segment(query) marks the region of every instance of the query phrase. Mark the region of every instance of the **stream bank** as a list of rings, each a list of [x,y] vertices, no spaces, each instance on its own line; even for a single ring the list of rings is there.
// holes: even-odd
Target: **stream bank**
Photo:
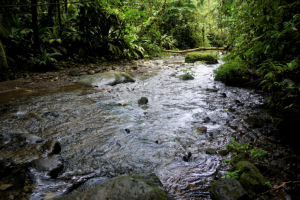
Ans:
[[[112,86],[94,82],[90,86],[78,84],[61,89],[35,93],[2,105],[0,118],[1,130],[1,164],[4,169],[1,173],[1,185],[11,186],[1,192],[1,198],[20,199],[49,199],[59,197],[77,191],[85,191],[94,185],[89,183],[100,183],[122,175],[154,172],[168,192],[176,199],[210,199],[209,190],[212,182],[220,178],[232,167],[222,159],[234,157],[234,153],[222,156],[220,153],[234,136],[239,143],[250,143],[269,152],[268,161],[255,163],[260,168],[274,188],[286,180],[299,180],[299,154],[293,149],[283,144],[278,132],[272,125],[272,118],[262,110],[266,103],[264,94],[251,89],[230,87],[213,80],[212,71],[222,63],[213,65],[203,64],[190,64],[195,71],[195,79],[186,81],[175,78],[187,67],[182,56],[178,56],[139,63],[138,67],[148,73],[134,77],[136,81]],[[278,199],[297,198],[299,185],[292,184],[270,193],[269,199]],[[51,159],[56,165],[51,169],[42,167],[36,160]],[[250,115],[256,115],[262,123],[254,124],[245,122]],[[147,105],[139,106],[137,101],[142,97],[150,99]],[[59,142],[61,150],[56,152],[55,141]],[[208,148],[216,150],[211,154],[206,152]],[[16,181],[15,176],[23,177]],[[44,146],[47,142],[53,144]]]

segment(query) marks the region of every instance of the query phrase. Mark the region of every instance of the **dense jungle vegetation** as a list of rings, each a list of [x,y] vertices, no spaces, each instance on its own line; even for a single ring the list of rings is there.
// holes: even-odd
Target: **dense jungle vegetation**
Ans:
[[[299,84],[300,72],[299,66],[300,52],[300,40],[299,36],[300,24],[300,0],[146,0],[142,1],[138,0],[123,1],[119,0],[103,0],[83,1],[76,3],[70,0],[2,0],[0,8],[0,68],[2,81],[9,78],[5,75],[9,70],[50,69],[54,67],[61,68],[54,62],[102,62],[119,59],[126,60],[152,57],[161,55],[163,49],[188,49],[200,47],[225,47],[232,50],[224,59],[226,63],[215,71],[216,79],[223,81],[227,84],[236,86],[247,83],[256,83],[266,92],[271,93],[271,98],[267,108],[273,114],[275,123],[279,128],[291,134],[294,133],[296,124],[300,119]],[[27,5],[30,4],[47,4],[36,6],[15,6],[5,7],[5,5]]]

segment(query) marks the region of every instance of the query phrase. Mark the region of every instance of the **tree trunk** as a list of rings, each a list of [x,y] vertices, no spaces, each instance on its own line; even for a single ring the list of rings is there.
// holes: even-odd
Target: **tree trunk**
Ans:
[[[31,6],[32,22],[32,27],[34,35],[34,42],[35,52],[39,52],[40,50],[40,46],[39,35],[38,28],[37,11],[37,6]],[[37,4],[37,0],[31,0],[31,4]]]
[[[61,17],[60,5],[58,4],[57,7],[57,12],[58,10],[57,14],[58,12],[58,18],[60,28],[62,26]],[[56,0],[57,3],[61,3],[60,2],[60,0]]]
[[[55,8],[55,5],[49,5],[48,12],[48,16],[49,26],[52,27],[54,26],[53,19],[53,12]],[[55,0],[49,0],[50,3],[55,3]]]
[[[84,3],[83,2],[84,6],[81,6],[80,9],[79,17],[80,19],[79,30],[83,32],[85,31],[85,14],[86,8]]]
[[[68,12],[68,8],[67,4],[68,0],[65,0],[65,11],[66,15]]]

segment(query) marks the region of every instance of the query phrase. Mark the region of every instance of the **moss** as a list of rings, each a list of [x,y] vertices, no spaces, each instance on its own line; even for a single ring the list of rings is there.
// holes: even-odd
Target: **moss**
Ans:
[[[115,85],[120,83],[135,82],[135,81],[132,76],[125,72],[116,72],[118,73],[114,73],[115,77],[115,80],[113,84],[111,85]]]
[[[214,71],[215,80],[218,81],[224,82],[227,85],[237,85],[252,81],[252,76],[249,72],[249,71],[246,67],[246,63],[242,60],[238,58],[235,58],[237,59],[227,61],[226,63],[222,65]]]
[[[215,186],[217,182],[211,184],[211,189],[209,191],[213,200],[216,200],[217,198],[217,197],[215,193]]]
[[[260,172],[254,165],[247,161],[241,161],[235,165],[234,166],[230,171],[232,172],[240,170],[239,171],[239,177],[238,179],[241,184],[245,189],[246,191],[251,190],[252,190],[259,193],[267,190],[270,187],[265,183],[267,182],[263,175]]]
[[[179,78],[183,80],[192,80],[195,78],[189,74],[184,74],[176,77]]]
[[[217,61],[212,54],[196,52],[189,52],[191,53],[187,53],[185,57],[185,62],[188,63],[193,63],[197,61],[210,61],[218,63],[217,62]]]
[[[239,154],[233,158],[232,158],[231,162],[234,164],[236,164],[240,162],[241,161],[248,161],[250,157],[247,153],[241,153]]]

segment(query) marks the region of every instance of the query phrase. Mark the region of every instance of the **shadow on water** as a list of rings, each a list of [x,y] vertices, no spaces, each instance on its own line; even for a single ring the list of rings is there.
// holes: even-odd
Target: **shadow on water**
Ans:
[[[229,169],[227,164],[222,160],[232,155],[222,157],[218,154],[210,155],[205,153],[206,148],[224,149],[233,136],[241,135],[240,142],[257,142],[266,138],[274,129],[270,124],[258,129],[251,129],[241,121],[251,114],[257,114],[266,120],[268,116],[260,111],[260,107],[264,104],[264,98],[253,90],[229,87],[213,80],[213,70],[221,64],[211,65],[200,65],[194,66],[195,80],[183,81],[169,74],[174,73],[181,74],[181,66],[167,67],[168,63],[184,63],[184,58],[179,56],[173,59],[168,58],[164,60],[165,65],[156,76],[137,79],[136,83],[129,83],[112,86],[102,86],[97,89],[87,86],[76,84],[55,90],[35,92],[24,97],[22,92],[17,91],[0,95],[3,105],[14,99],[13,104],[4,105],[0,119],[1,133],[29,133],[39,136],[45,141],[56,138],[60,143],[62,148],[61,154],[65,162],[63,171],[56,180],[34,171],[35,177],[34,190],[30,198],[37,199],[54,197],[74,189],[74,183],[97,177],[102,180],[125,174],[148,172],[155,172],[169,192],[177,199],[210,199],[208,191],[211,182]],[[140,107],[137,103],[139,98],[144,96],[149,98],[148,107]],[[207,133],[202,133],[196,130],[201,126],[207,127]],[[187,162],[182,159],[189,151],[192,155]],[[4,157],[10,155],[2,151],[0,156]],[[228,108],[235,111],[229,113]],[[221,93],[226,93],[226,99]]]

